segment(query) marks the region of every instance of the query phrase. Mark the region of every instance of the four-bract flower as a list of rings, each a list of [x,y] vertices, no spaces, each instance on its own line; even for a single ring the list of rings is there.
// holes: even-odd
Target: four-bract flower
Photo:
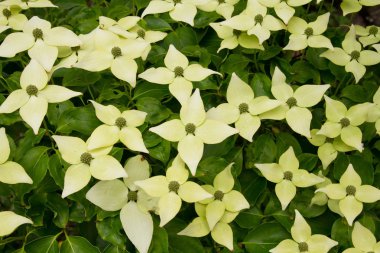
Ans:
[[[260,127],[261,123],[259,114],[269,111],[281,105],[281,102],[276,100],[272,100],[265,96],[262,96],[255,98],[252,88],[238,77],[235,73],[233,73],[228,87],[226,96],[228,103],[219,104],[216,108],[211,108],[207,113],[208,118],[221,121],[230,124],[235,123],[235,128],[239,131],[239,135],[248,140],[248,141],[252,141],[253,136]]]
[[[376,26],[371,26],[363,27],[359,25],[355,25],[355,30],[357,35],[359,36],[358,40],[361,42],[364,47],[380,42],[380,27]]]
[[[52,137],[55,141],[61,154],[63,160],[70,164],[65,174],[64,183],[64,188],[62,194],[62,199],[84,188],[89,182],[92,176],[97,179],[102,180],[111,180],[123,177],[127,177],[127,173],[119,162],[113,157],[107,154],[111,151],[112,147],[102,148],[94,150],[88,150],[88,144],[79,138],[75,137],[54,135]]]
[[[150,174],[148,162],[140,154],[127,160],[124,168],[128,174],[128,178],[124,178],[124,182],[117,180],[101,181],[96,184],[87,192],[86,197],[87,199],[96,205],[107,211],[116,211],[120,210],[120,218],[124,230],[128,237],[138,250],[141,253],[147,253],[150,245],[153,233],[153,221],[150,213],[149,212],[155,203],[155,201],[135,185],[134,182],[140,180],[148,179]]]
[[[196,90],[186,103],[184,103],[180,111],[180,119],[174,119],[166,122],[158,126],[148,129],[169,141],[174,142],[178,142],[178,152],[180,156],[189,168],[192,174],[195,175],[197,167],[203,155],[204,144],[216,144],[221,142],[230,136],[239,132],[225,123],[207,118],[202,99],[198,88]]]
[[[58,48],[56,47],[62,46],[75,47],[80,45],[81,41],[75,33],[64,27],[57,27],[51,28],[51,23],[35,16],[28,20],[25,24],[22,32],[17,32],[9,34],[4,40],[0,46],[0,57],[13,57],[18,53],[28,50],[29,56],[39,62],[43,66],[46,71],[50,71],[58,55]]]
[[[221,15],[226,19],[230,18],[231,17],[234,10],[234,5],[238,3],[240,1],[238,0],[207,0],[209,1],[204,4],[196,6],[201,10],[208,12],[215,12]]]
[[[281,30],[286,28],[282,21],[274,17],[268,13],[267,7],[263,6],[256,0],[248,0],[247,7],[242,13],[224,21],[220,23],[236,30],[246,31],[248,35],[256,35],[258,39],[260,44],[261,44],[270,37],[271,31],[276,31]]]
[[[318,234],[313,235],[311,229],[309,225],[301,215],[298,210],[295,210],[295,220],[293,225],[291,228],[291,233],[293,240],[289,239],[286,239],[282,241],[274,248],[268,251],[274,253],[285,253],[289,252],[296,253],[308,252],[319,253],[325,253],[329,252],[331,248],[335,247],[339,243],[324,235]]]
[[[136,128],[144,123],[147,114],[148,113],[136,110],[126,110],[121,113],[119,109],[112,105],[105,106],[93,101],[91,101],[95,109],[97,118],[104,123],[104,124],[97,127],[92,133],[87,142],[90,150],[112,146],[120,140],[125,146],[134,151],[149,153],[144,144],[141,132]]]
[[[380,63],[380,54],[374,51],[368,50],[363,50],[361,45],[356,39],[356,34],[354,26],[352,25],[349,31],[346,35],[342,43],[342,48],[335,47],[324,52],[320,56],[328,59],[337,65],[345,66],[346,72],[351,72],[354,76],[357,83],[362,78],[366,71],[366,66],[374,65]]]
[[[170,45],[167,53],[164,59],[165,67],[151,68],[144,71],[143,73],[139,74],[139,77],[152,83],[163,84],[169,84],[169,90],[174,97],[183,105],[187,101],[190,96],[192,92],[193,87],[192,82],[201,81],[210,75],[215,74],[220,74],[217,72],[203,67],[198,63],[190,64],[187,58],[179,51],[172,45]]]
[[[296,187],[309,187],[315,185],[324,181],[321,177],[308,172],[303,169],[299,169],[299,162],[296,156],[295,156],[293,148],[289,147],[286,152],[281,155],[279,159],[279,163],[255,164],[255,165],[266,179],[276,184],[275,189],[276,194],[280,202],[281,202],[282,210],[285,210],[289,204],[296,194]]]
[[[374,95],[373,100],[373,102],[368,110],[368,114],[367,121],[370,122],[375,122],[375,127],[378,135],[379,134],[380,136],[380,86]]]
[[[349,146],[353,147],[361,152],[363,150],[362,137],[362,132],[358,126],[364,123],[367,118],[368,111],[370,107],[370,103],[358,104],[351,107],[347,110],[346,106],[341,102],[330,98],[325,95],[326,109],[326,115],[327,121],[323,124],[321,128],[317,133],[318,134],[323,135],[330,138],[335,138],[339,136],[344,143]]]
[[[135,184],[144,190],[150,196],[159,198],[158,205],[158,211],[160,218],[160,226],[162,227],[175,217],[182,205],[182,200],[189,203],[194,203],[213,196],[200,186],[194,182],[188,181],[189,172],[186,168],[184,163],[178,154],[166,172],[166,176],[161,175],[152,177],[141,181],[136,181]]]
[[[322,98],[327,89],[331,86],[327,84],[323,85],[308,85],[308,84],[300,86],[294,91],[290,85],[286,83],[286,77],[277,66],[273,72],[271,92],[276,99],[282,102],[282,105],[271,111],[261,114],[261,119],[276,119],[278,120],[285,119],[292,130],[306,137],[310,137],[310,126],[312,118],[312,114],[308,108],[317,104]]]
[[[27,17],[23,14],[19,13],[21,9],[12,7],[11,8],[0,6],[0,33],[10,28],[14,30],[22,30],[25,23],[26,22],[28,21]]]
[[[48,76],[43,67],[36,61],[32,59],[28,65],[25,68],[21,74],[20,81],[21,88],[10,93],[6,100],[0,105],[0,113],[11,113],[19,109],[19,113],[21,117],[33,130],[35,134],[37,134],[44,117],[46,115],[48,107],[48,103],[59,103],[67,100],[73,97],[81,95],[81,93],[72,91],[64,87],[55,85],[47,85],[48,80]]]
[[[343,12],[343,16],[344,16],[351,13],[358,12],[362,9],[362,6],[374,6],[379,5],[379,1],[377,0],[343,0],[340,6]]]
[[[316,20],[312,22],[308,23],[304,20],[298,17],[292,17],[289,22],[287,27],[289,32],[291,33],[288,44],[282,49],[286,50],[291,50],[296,51],[304,49],[307,47],[318,48],[326,48],[333,49],[333,46],[328,38],[321,34],[326,31],[328,24],[330,13],[325,13],[324,15],[318,16]]]
[[[58,7],[56,5],[52,4],[50,0],[5,0],[1,2],[0,5],[11,6],[17,6],[23,9],[36,8],[56,7]]]
[[[330,184],[325,187],[317,189],[316,192],[324,192],[330,199],[339,201],[339,207],[340,211],[344,216],[350,226],[351,226],[356,217],[362,212],[363,207],[363,203],[373,203],[380,200],[380,190],[370,185],[362,185],[362,181],[361,178],[353,168],[352,164],[349,164],[346,170],[342,175],[338,183]]]
[[[380,241],[376,243],[376,238],[372,232],[364,226],[359,223],[360,222],[355,222],[351,237],[354,248],[349,248],[343,251],[342,253],[379,253],[380,251]]]
[[[274,8],[274,10],[278,17],[279,17],[283,20],[286,25],[291,17],[292,18],[296,10],[292,7],[298,7],[306,4],[312,1],[310,0],[288,0],[284,1],[280,0],[258,0],[261,4],[269,8]]]

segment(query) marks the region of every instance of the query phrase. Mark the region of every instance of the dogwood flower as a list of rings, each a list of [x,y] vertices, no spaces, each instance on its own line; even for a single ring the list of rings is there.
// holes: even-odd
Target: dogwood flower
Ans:
[[[222,16],[226,19],[231,18],[232,14],[234,10],[234,5],[238,3],[240,1],[238,0],[221,0],[223,1],[217,0],[210,0],[204,4],[197,6],[200,10],[208,12],[214,12],[214,11]]]
[[[338,183],[330,184],[325,187],[317,189],[316,192],[325,192],[330,199],[339,201],[339,207],[340,211],[344,216],[350,226],[351,226],[356,217],[362,212],[363,207],[363,203],[373,203],[380,200],[380,190],[370,185],[362,185],[362,181],[360,177],[354,169],[352,165],[353,164],[349,164],[346,170],[341,177]]]
[[[148,129],[169,141],[174,142],[178,142],[178,151],[180,156],[189,168],[192,174],[195,175],[197,167],[203,155],[204,144],[216,144],[221,142],[228,137],[238,132],[237,130],[222,122],[210,119],[207,119],[203,103],[198,88],[182,107],[180,111],[180,119],[174,119],[166,122],[158,126]]]
[[[213,196],[197,184],[188,180],[189,173],[185,166],[185,165],[181,158],[177,155],[172,164],[166,171],[166,176],[159,175],[144,180],[136,181],[135,184],[146,192],[150,196],[159,198],[158,205],[158,211],[160,218],[160,226],[162,227],[175,217],[182,205],[182,200],[189,203],[194,203]]]
[[[0,6],[0,33],[10,28],[14,30],[22,30],[25,23],[28,19],[27,18],[24,14],[19,13],[21,9],[17,8],[9,8],[4,6]]]
[[[354,248],[349,248],[343,251],[343,253],[362,253],[371,252],[378,253],[380,249],[380,242],[376,242],[376,238],[372,232],[364,226],[359,223],[360,222],[355,222],[351,237]]]
[[[380,88],[378,88],[378,89],[374,95],[373,100],[373,104],[372,102],[370,109],[369,107],[368,113],[367,122],[375,122],[375,126],[378,134],[380,135]]]
[[[310,201],[310,204],[315,205],[323,206],[327,204],[329,200],[329,199],[325,193],[321,192],[316,192],[313,197]],[[314,186],[318,189],[326,186],[333,183],[332,182],[332,181],[327,177],[322,174],[322,171],[318,171],[318,176],[324,179],[324,181]]]
[[[223,25],[219,23],[210,23],[209,25],[214,29],[218,36],[218,37],[222,39],[220,46],[217,52],[225,48],[229,49],[233,49],[239,46],[239,45],[244,48],[264,50],[264,46],[259,43],[258,38],[254,35],[248,35],[247,32],[243,32],[238,30],[235,30],[227,26]]]
[[[379,5],[379,2],[376,0],[343,0],[340,6],[343,12],[343,16],[344,16],[351,13],[358,12],[362,9],[362,6],[374,6]]]
[[[307,4],[311,2],[311,0],[288,0],[284,1],[278,0],[258,0],[260,4],[269,8],[274,8],[274,10],[278,17],[280,17],[285,24],[287,24],[289,20],[294,16],[295,10],[293,7],[298,7]]]
[[[64,87],[55,85],[47,85],[48,76],[43,67],[36,61],[32,59],[28,65],[25,68],[21,74],[20,81],[21,89],[18,89],[10,93],[6,100],[0,105],[0,113],[11,113],[19,109],[19,113],[21,117],[33,130],[35,134],[37,134],[44,117],[46,115],[48,107],[48,103],[59,103],[67,100],[73,97],[81,95],[81,93],[79,92],[72,91]]]
[[[262,96],[255,98],[252,88],[238,77],[235,73],[233,73],[227,90],[227,99],[228,103],[224,103],[210,109],[207,113],[207,118],[217,120],[230,124],[235,123],[235,128],[239,131],[239,135],[251,142],[254,135],[260,126],[261,123],[259,114],[269,111],[281,105],[281,102],[276,100],[272,100],[265,96]]]
[[[286,28],[283,22],[268,13],[267,7],[263,6],[256,0],[248,0],[247,7],[242,13],[224,21],[221,24],[240,31],[246,31],[248,35],[253,35],[257,36],[260,44],[270,38],[271,31],[276,31],[281,30]]]
[[[75,137],[54,135],[52,137],[55,141],[61,154],[63,160],[70,164],[65,174],[64,183],[64,188],[62,194],[62,199],[84,188],[89,182],[92,176],[97,179],[102,180],[111,180],[123,177],[127,177],[127,173],[117,160],[108,154],[111,151],[112,147],[101,148],[94,150],[89,150],[88,144],[79,138]]]
[[[351,72],[354,76],[357,83],[362,78],[366,71],[366,66],[374,65],[380,63],[380,54],[376,52],[369,50],[362,50],[362,46],[356,39],[356,34],[354,26],[352,25],[349,31],[346,35],[342,43],[342,48],[335,47],[324,52],[320,56],[328,59],[337,65],[345,66],[346,72]]]
[[[116,179],[107,181],[101,181],[96,184],[87,192],[86,197],[87,199],[104,210],[109,211],[116,211],[120,210],[120,218],[124,230],[128,237],[138,250],[141,253],[147,253],[152,239],[153,231],[153,221],[149,211],[153,209],[155,204],[155,201],[135,185],[135,181],[148,179],[150,174],[148,162],[141,155],[137,155],[127,160],[127,161],[124,167],[128,175],[128,178],[124,178],[124,182]]]
[[[286,83],[286,77],[277,66],[273,72],[271,92],[277,100],[281,101],[282,105],[270,111],[264,113],[260,115],[261,119],[274,119],[278,120],[285,119],[292,130],[306,137],[310,138],[310,126],[312,118],[312,114],[308,108],[313,106],[320,102],[326,90],[331,86],[327,84],[323,85],[303,85],[299,87],[294,91],[290,85]]]
[[[96,115],[104,124],[97,127],[92,133],[88,140],[88,148],[91,150],[112,146],[120,140],[125,146],[134,151],[149,153],[144,144],[141,132],[136,128],[144,123],[147,114],[148,113],[136,110],[128,110],[121,112],[119,109],[112,105],[105,106],[93,101],[91,102],[95,108]]]
[[[58,55],[58,48],[56,47],[63,46],[74,47],[79,46],[81,42],[77,35],[68,29],[63,27],[59,27],[51,28],[51,23],[36,16],[35,16],[28,20],[25,24],[22,32],[11,33],[6,37],[0,46],[0,57],[13,57],[18,53],[28,50],[28,53],[31,58],[37,61],[43,66],[46,71],[50,71]]]
[[[46,0],[5,0],[1,2],[0,5],[9,6],[17,6],[23,9],[36,8],[54,7],[58,7],[50,2],[52,1]]]
[[[27,218],[17,214],[11,211],[4,211],[0,212],[0,237],[8,235],[12,233],[18,227],[24,224],[33,224],[33,221]]]
[[[364,123],[367,118],[368,111],[370,107],[369,103],[360,104],[352,106],[347,110],[346,106],[341,102],[330,98],[324,95],[326,104],[326,115],[327,121],[323,124],[321,128],[317,133],[319,135],[323,135],[329,138],[335,138],[339,136],[344,143],[349,146],[353,147],[357,150],[361,152],[363,150],[362,139],[362,132],[358,126]]]
[[[312,22],[308,23],[304,20],[298,17],[292,17],[288,24],[288,31],[291,33],[288,44],[282,49],[286,50],[291,50],[296,51],[304,49],[307,47],[318,48],[326,48],[333,49],[333,45],[331,44],[330,39],[321,34],[326,31],[329,19],[330,13],[325,13],[325,14],[318,16],[316,20]]]
[[[172,45],[170,45],[167,53],[164,59],[164,62],[166,67],[152,68],[145,70],[143,73],[139,74],[139,77],[152,83],[163,84],[169,84],[169,90],[174,97],[183,105],[189,98],[192,92],[193,87],[192,82],[201,81],[207,77],[213,74],[220,74],[217,72],[203,67],[198,63],[190,64],[187,58],[179,51]]]
[[[152,14],[164,13],[169,12],[170,17],[174,20],[184,22],[192,26],[194,25],[194,18],[196,15],[198,6],[206,4],[209,0],[151,0],[149,4],[144,10],[141,16],[142,18],[147,15]]]
[[[327,253],[332,248],[339,244],[337,242],[331,239],[324,235],[318,234],[313,235],[311,229],[309,225],[301,215],[298,210],[295,210],[295,220],[293,225],[291,228],[291,233],[293,240],[290,239],[286,239],[282,241],[274,248],[268,251],[274,253],[283,253],[288,252],[299,253],[304,252]]]
[[[377,26],[371,26],[363,27],[359,25],[355,25],[355,29],[356,33],[359,37],[358,40],[362,43],[363,47],[365,47],[369,45],[375,44],[379,42],[380,42],[380,28]]]
[[[281,204],[283,210],[285,210],[289,204],[296,194],[296,187],[309,187],[315,185],[324,181],[321,177],[308,172],[303,169],[299,169],[299,162],[296,156],[295,156],[293,148],[289,147],[286,152],[281,155],[279,159],[279,163],[255,164],[255,165],[266,179],[276,184],[275,189],[276,194]]]

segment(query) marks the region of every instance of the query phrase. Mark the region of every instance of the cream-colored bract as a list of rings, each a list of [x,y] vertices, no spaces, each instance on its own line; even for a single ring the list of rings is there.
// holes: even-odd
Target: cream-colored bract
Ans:
[[[0,237],[8,235],[12,233],[15,229],[21,225],[26,224],[33,224],[32,220],[29,219],[19,215],[11,211],[3,211],[1,212],[0,213]]]
[[[288,24],[289,20],[292,18],[295,13],[295,9],[292,7],[298,7],[309,3],[313,0],[288,0],[284,1],[280,0],[258,0],[259,3],[269,8],[273,8],[278,17],[280,17],[285,24]]]
[[[376,238],[372,232],[367,228],[360,223],[359,222],[355,222],[353,230],[351,235],[352,241],[354,248],[349,248],[343,251],[342,253],[351,253],[372,252],[376,253],[380,251],[380,241],[376,243]]]
[[[11,6],[9,7],[15,6],[19,7],[23,9],[35,8],[39,8],[58,7],[52,3],[48,0],[27,0],[29,1],[21,0],[5,0],[1,2],[0,1],[0,6]]]
[[[375,6],[380,4],[378,0],[343,0],[340,5],[341,8],[344,16],[351,13],[359,12],[362,8],[362,6]]]

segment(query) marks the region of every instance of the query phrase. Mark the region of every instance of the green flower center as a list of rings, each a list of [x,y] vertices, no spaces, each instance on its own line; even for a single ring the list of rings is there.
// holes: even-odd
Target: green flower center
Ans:
[[[297,101],[294,97],[290,97],[286,102],[289,107],[292,107],[297,105]]]
[[[30,0],[22,0],[22,2],[28,2]]]
[[[196,126],[194,124],[190,123],[188,123],[187,125],[186,123],[185,130],[187,134],[192,134],[194,135],[196,128]]]
[[[378,27],[372,26],[371,26],[369,30],[369,34],[372,35],[376,35],[378,32]],[[4,11],[3,12],[4,14]],[[4,15],[5,17],[5,14]]]
[[[356,190],[355,186],[351,185],[349,185],[346,187],[346,191],[347,195],[355,195],[356,191]]]
[[[33,85],[30,85],[26,87],[26,93],[31,96],[33,95],[36,96],[38,92],[38,88],[37,87]]]
[[[329,138],[327,137],[325,141],[327,143],[333,143],[334,139],[335,138]]]
[[[35,39],[42,39],[43,37],[43,31],[39,28],[35,28],[32,32],[33,35]]]
[[[143,38],[145,38],[146,33],[145,32],[143,29],[139,29],[137,32],[138,37]]]
[[[122,56],[122,52],[120,47],[113,47],[111,50],[112,56],[113,54],[114,59],[118,57]]]
[[[299,250],[300,252],[304,252],[308,251],[309,247],[308,249],[308,244],[305,242],[300,242],[298,245]]]
[[[176,4],[181,3],[181,0],[174,0],[172,1]]]
[[[224,193],[222,191],[218,190],[214,193],[214,198],[217,200],[222,201],[224,196]]]
[[[137,192],[135,191],[129,191],[127,197],[128,197],[128,201],[131,201],[136,202],[137,200]]]
[[[286,180],[291,181],[293,178],[293,173],[289,171],[285,171],[284,173],[284,177],[282,177]]]
[[[349,119],[345,117],[346,118],[342,118],[340,121],[340,123],[342,127],[346,127],[350,125],[350,120]]]
[[[304,32],[307,37],[311,36],[312,34],[313,36],[313,29],[309,27],[307,28],[306,28]]]
[[[218,0],[219,4],[221,4],[225,3],[225,0]]]
[[[355,50],[353,51],[352,51],[350,55],[351,57],[351,59],[356,60],[360,57],[360,52],[356,50]]]
[[[75,52],[77,52],[80,48],[80,46],[74,46],[76,47],[71,47],[71,50]]]
[[[247,113],[249,108],[248,104],[246,103],[241,103],[238,108],[239,108],[240,114]]]
[[[169,185],[168,187],[170,192],[174,192],[177,193],[179,189],[180,185],[177,181],[172,181],[168,183],[170,184]]]
[[[256,23],[262,24],[263,20],[263,16],[261,14],[257,14],[259,15],[256,15],[254,19],[256,24],[258,24]]]
[[[5,17],[8,18],[10,17],[12,13],[11,12],[10,10],[6,9],[5,8],[2,12]]]
[[[83,153],[80,157],[80,161],[85,164],[90,165],[91,162],[93,158],[91,154],[87,152]]]
[[[233,30],[233,34],[238,37],[240,36],[242,32],[238,30]]]
[[[178,77],[183,76],[184,72],[184,69],[182,67],[178,66],[177,67],[176,66],[174,70],[175,76],[176,77]]]
[[[126,126],[127,123],[125,118],[121,117],[118,117],[115,122],[115,125],[120,129],[121,129]]]

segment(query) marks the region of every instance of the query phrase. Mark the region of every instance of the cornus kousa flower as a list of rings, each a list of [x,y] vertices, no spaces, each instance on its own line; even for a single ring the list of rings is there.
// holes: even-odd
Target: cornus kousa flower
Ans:
[[[360,177],[356,172],[351,164],[349,164],[346,170],[341,177],[338,183],[330,184],[325,187],[317,189],[316,192],[324,192],[330,199],[339,201],[339,207],[340,211],[344,216],[350,226],[351,226],[356,217],[362,212],[363,207],[363,203],[373,203],[380,200],[380,190],[370,185],[362,185],[362,181]]]
[[[136,181],[135,184],[146,192],[150,196],[159,198],[158,205],[158,211],[160,218],[160,226],[162,227],[175,217],[182,205],[182,200],[189,203],[193,203],[211,197],[212,195],[206,191],[200,186],[194,182],[188,181],[189,172],[185,167],[185,165],[181,158],[177,155],[173,161],[171,167],[168,168],[166,172],[166,176],[159,175],[140,181]]]
[[[368,253],[372,252],[375,253],[379,253],[380,251],[380,241],[376,243],[376,238],[372,232],[364,226],[359,223],[360,222],[355,222],[351,237],[354,248],[349,248],[343,251],[343,253]]]
[[[265,96],[262,96],[255,98],[253,90],[248,84],[244,82],[234,73],[233,73],[228,87],[226,96],[228,103],[219,104],[216,108],[211,108],[207,113],[207,118],[218,120],[230,124],[235,123],[235,128],[239,131],[239,135],[248,140],[248,141],[252,141],[253,136],[261,125],[260,117],[259,114],[269,111],[281,105],[280,101],[272,100]]]
[[[282,105],[271,111],[261,114],[261,119],[276,119],[278,120],[285,119],[292,130],[306,137],[310,137],[310,126],[312,118],[312,114],[308,108],[317,104],[322,98],[327,89],[331,86],[327,84],[323,85],[303,85],[299,87],[294,91],[290,85],[286,83],[286,77],[277,66],[273,72],[271,92],[277,100],[281,101]]]
[[[183,105],[187,101],[190,96],[192,92],[193,87],[192,82],[202,81],[207,77],[213,74],[220,74],[217,72],[203,67],[198,63],[190,64],[187,58],[179,51],[172,45],[170,45],[167,53],[164,59],[165,67],[153,68],[148,69],[139,75],[139,77],[152,83],[163,84],[169,84],[169,90],[174,97]]]
[[[253,35],[257,36],[260,44],[261,44],[270,37],[271,31],[276,31],[281,30],[286,28],[283,22],[269,14],[268,13],[267,7],[263,6],[256,0],[248,0],[247,7],[243,12],[238,15],[224,21],[221,24],[232,28],[236,30],[242,31],[246,31],[248,35]]]
[[[204,4],[198,6],[198,9],[208,12],[215,12],[221,15],[226,19],[230,18],[231,17],[234,10],[234,5],[238,3],[240,1],[238,0],[210,0]]]
[[[43,66],[46,71],[50,71],[58,55],[58,48],[56,47],[62,46],[75,47],[80,45],[81,43],[80,39],[74,33],[68,29],[63,27],[59,27],[51,28],[51,23],[35,16],[26,22],[23,28],[23,31],[9,34],[0,46],[0,57],[13,57],[18,53],[28,50],[28,53],[31,58],[37,61]]]
[[[117,180],[101,181],[96,184],[87,192],[86,197],[87,199],[104,210],[109,211],[116,211],[120,210],[120,218],[124,230],[131,241],[140,253],[147,253],[152,239],[153,231],[153,221],[149,211],[153,209],[156,203],[154,199],[148,196],[145,192],[135,185],[135,181],[148,179],[150,174],[148,162],[140,154],[127,160],[124,168],[128,175],[128,178],[124,178],[124,182]]]
[[[292,147],[289,147],[287,151],[282,154],[279,159],[279,163],[261,164],[255,164],[265,178],[269,181],[276,183],[275,190],[277,196],[281,202],[282,210],[286,209],[290,202],[296,195],[296,187],[309,187],[315,185],[324,181],[325,180],[315,174],[309,173],[305,170],[299,168],[299,162],[295,155]]]
[[[353,147],[357,150],[361,152],[363,150],[362,139],[362,132],[358,126],[364,123],[367,118],[368,111],[370,107],[370,103],[359,104],[351,107],[347,110],[346,106],[341,102],[330,98],[325,95],[326,109],[326,115],[327,121],[323,124],[321,128],[317,133],[319,135],[323,135],[329,138],[335,138],[339,136],[344,143],[349,146]]]
[[[23,9],[36,8],[54,7],[58,7],[50,2],[52,1],[46,0],[5,0],[1,2],[0,5],[11,6],[17,6]]]
[[[180,119],[174,119],[166,122],[158,126],[148,129],[169,141],[174,142],[178,142],[178,152],[180,156],[189,168],[192,174],[195,175],[197,167],[203,155],[204,144],[216,144],[221,142],[230,136],[239,132],[225,123],[207,118],[203,103],[198,88],[194,93],[182,107],[180,111]]]
[[[295,51],[305,49],[306,47],[321,48],[325,48],[334,49],[329,39],[321,34],[326,31],[329,19],[330,13],[326,13],[318,17],[314,22],[308,23],[302,19],[297,17],[292,17],[288,24],[288,31],[291,33],[288,44],[282,49],[287,50],[291,50]]]
[[[25,23],[28,19],[27,18],[24,14],[19,14],[20,10],[21,9],[12,7],[10,8],[3,6],[0,5],[0,33],[10,28],[14,30],[22,30]]]
[[[210,26],[214,29],[218,36],[218,37],[222,39],[220,46],[217,52],[225,48],[229,49],[233,49],[239,46],[239,45],[244,48],[264,50],[264,46],[259,43],[258,38],[254,35],[248,35],[247,32],[243,32],[238,30],[235,30],[227,26],[223,25],[219,23],[210,23]]]
[[[152,0],[143,12],[141,16],[142,18],[147,15],[151,14],[164,13],[169,12],[170,17],[174,20],[183,22],[187,23],[192,26],[194,25],[194,18],[196,15],[198,6],[206,4],[209,0]]]
[[[147,114],[148,113],[136,110],[127,110],[122,112],[113,105],[104,106],[94,101],[91,101],[95,109],[97,118],[104,123],[104,124],[97,127],[92,133],[87,142],[90,150],[112,146],[120,140],[125,146],[134,151],[149,153],[144,144],[140,130],[136,128],[144,123]]]
[[[260,4],[261,4],[269,8],[274,8],[274,10],[277,15],[277,16],[281,18],[286,25],[290,19],[291,18],[292,18],[296,10],[292,7],[298,7],[309,3],[312,0],[288,0],[284,1],[280,0],[258,0]]]
[[[358,39],[360,42],[364,47],[380,42],[380,28],[377,26],[370,26],[364,27],[357,25],[355,25],[355,29],[356,33],[359,37]]]
[[[48,107],[48,103],[59,103],[67,100],[73,97],[81,95],[81,93],[69,90],[67,88],[55,85],[47,85],[48,80],[48,76],[43,67],[36,61],[32,59],[28,65],[25,68],[21,74],[20,81],[21,88],[10,93],[10,94],[0,107],[0,113],[11,113],[19,109],[19,113],[21,117],[33,130],[35,134],[37,134],[44,117],[46,115]]]
[[[5,236],[10,234],[18,227],[24,224],[33,224],[33,221],[27,218],[17,214],[11,211],[4,211],[0,212],[0,237]]]
[[[111,151],[112,147],[102,148],[94,150],[89,150],[88,144],[79,138],[75,137],[53,135],[52,137],[57,144],[59,150],[64,161],[70,164],[65,174],[64,183],[64,188],[62,194],[62,199],[84,188],[89,182],[92,176],[97,179],[102,180],[111,180],[123,177],[127,177],[127,173],[117,160],[108,154]]]
[[[374,6],[379,5],[379,1],[377,0],[343,0],[340,6],[343,12],[343,14],[344,16],[351,13],[358,12],[362,9],[362,6]]]
[[[375,122],[375,126],[378,134],[380,135],[380,86],[374,95],[373,100],[373,102],[368,111],[367,123],[368,122]]]
[[[320,56],[328,59],[337,65],[345,66],[346,72],[351,72],[354,76],[357,83],[362,78],[366,71],[366,66],[374,65],[380,63],[380,54],[374,51],[368,50],[363,50],[361,45],[356,39],[356,34],[354,26],[352,25],[349,31],[346,35],[342,43],[342,48],[336,48],[330,49],[322,53]]]
[[[298,253],[306,252],[325,253],[329,252],[330,249],[338,245],[338,242],[331,239],[324,235],[318,234],[313,235],[311,229],[309,225],[301,215],[298,210],[295,210],[295,220],[291,230],[292,239],[286,239],[282,241],[274,248],[268,252],[275,253],[283,253],[287,252]]]

